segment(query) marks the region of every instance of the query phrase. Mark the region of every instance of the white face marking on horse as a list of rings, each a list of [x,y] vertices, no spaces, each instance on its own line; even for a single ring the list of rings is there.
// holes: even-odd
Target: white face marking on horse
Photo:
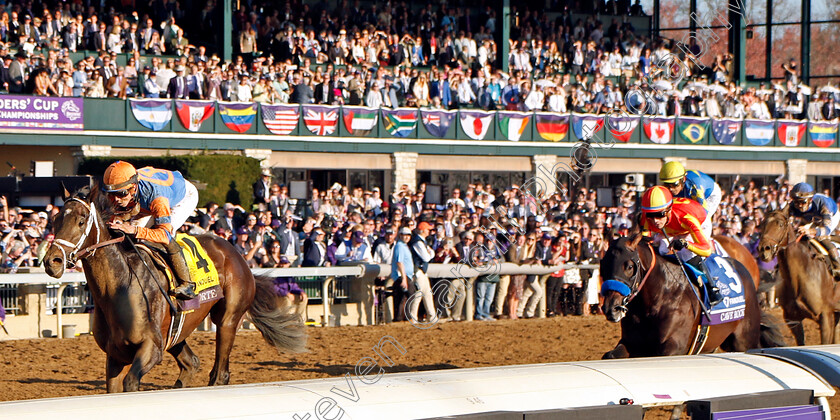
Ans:
[[[72,213],[72,209],[65,209],[65,216],[67,216],[71,214]]]

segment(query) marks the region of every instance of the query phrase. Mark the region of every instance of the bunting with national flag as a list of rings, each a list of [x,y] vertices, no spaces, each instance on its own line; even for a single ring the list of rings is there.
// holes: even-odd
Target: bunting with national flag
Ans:
[[[378,119],[378,109],[374,108],[351,106],[345,106],[342,108],[343,120],[345,129],[353,136],[367,136],[376,127]]]
[[[837,136],[838,128],[838,122],[836,121],[814,122],[809,122],[808,129],[811,139],[815,146],[820,147],[829,147],[833,145]]]
[[[499,111],[497,114],[499,127],[501,132],[506,139],[513,141],[519,141],[523,134],[527,129],[532,114],[528,113],[512,111]]]
[[[778,120],[778,135],[781,142],[784,146],[794,147],[799,145],[807,127],[803,121],[791,120]]]
[[[203,121],[213,115],[215,108],[215,101],[175,100],[176,112],[182,124],[188,131],[198,132]]]
[[[256,116],[257,107],[257,103],[231,103],[219,102],[219,114],[224,124],[230,129],[239,133],[243,133],[249,130],[252,126]]]
[[[304,123],[308,130],[314,134],[321,136],[327,136],[332,134],[337,130],[338,114],[338,107],[327,106],[303,105]]]
[[[591,139],[598,132],[603,128],[604,123],[604,119],[602,115],[588,114],[573,114],[571,117],[571,125],[576,138],[579,140]]]
[[[621,142],[627,143],[630,139],[639,123],[640,117],[636,116],[631,116],[626,114],[618,116],[614,116],[609,113],[605,118],[608,131],[617,140]]]
[[[674,130],[674,117],[645,117],[643,123],[644,131],[649,140],[654,143],[661,144],[666,144],[671,142],[672,134]]]
[[[154,131],[160,131],[169,123],[172,117],[172,102],[168,99],[152,99],[140,100],[130,99],[129,103],[133,115],[140,125]]]
[[[567,135],[569,127],[569,114],[543,113],[536,113],[536,128],[541,138],[554,142],[562,141]]]
[[[299,105],[280,104],[275,105],[269,104],[262,104],[261,107],[263,122],[267,129],[274,134],[281,135],[288,135],[292,133],[297,126],[300,114],[300,109]]]
[[[718,143],[724,145],[732,145],[737,139],[738,134],[740,131],[742,122],[740,119],[726,118],[722,118],[720,119],[713,119],[712,126],[713,136]]]
[[[704,139],[705,139],[709,124],[709,119],[707,118],[683,117],[681,116],[677,118],[676,125],[676,130],[680,135],[681,138],[687,142],[692,144],[697,143]]]
[[[462,129],[469,138],[476,140],[483,140],[491,127],[494,115],[495,114],[491,112],[472,110],[467,111],[461,111],[459,112]]]
[[[748,120],[744,120],[744,136],[752,146],[765,146],[771,143],[775,134],[775,122],[762,120],[746,119]]]
[[[439,138],[445,137],[448,132],[457,111],[429,110],[421,110],[420,113],[423,124],[426,130],[433,136]]]
[[[410,136],[414,131],[417,125],[417,110],[408,108],[404,109],[386,109],[384,108],[381,110],[383,118],[383,124],[385,128],[391,136],[403,138]]]

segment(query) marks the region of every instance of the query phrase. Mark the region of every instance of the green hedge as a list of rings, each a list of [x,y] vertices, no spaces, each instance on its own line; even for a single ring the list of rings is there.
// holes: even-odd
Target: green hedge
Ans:
[[[251,208],[253,197],[252,184],[260,178],[259,160],[248,157],[229,155],[184,155],[186,156],[130,157],[120,157],[116,156],[87,158],[80,164],[79,175],[93,175],[99,182],[108,165],[118,160],[124,160],[139,168],[147,166],[163,169],[178,171],[187,179],[197,184],[200,193],[199,206],[203,206],[208,201],[215,201],[221,204],[228,202],[241,205],[247,209]]]

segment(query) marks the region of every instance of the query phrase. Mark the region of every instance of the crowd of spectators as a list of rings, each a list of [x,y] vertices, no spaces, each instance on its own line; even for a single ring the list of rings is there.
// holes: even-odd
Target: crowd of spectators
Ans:
[[[546,13],[513,7],[508,74],[500,70],[499,23],[494,7],[460,7],[460,3],[412,5],[402,2],[363,6],[343,0],[335,9],[287,1],[285,5],[245,4],[234,14],[235,57],[231,63],[207,52],[207,42],[189,42],[180,23],[184,14],[177,2],[152,2],[144,13],[84,8],[78,3],[63,3],[57,8],[10,4],[0,16],[0,57],[0,87],[7,92],[54,96],[180,98],[269,103],[300,103],[366,105],[376,107],[470,108],[600,113],[615,109],[652,114],[744,118],[804,117],[832,120],[837,116],[840,91],[828,86],[823,90],[801,85],[795,60],[784,64],[785,83],[746,89],[732,82],[733,60],[729,54],[717,55],[702,68],[672,40],[649,37],[637,32],[628,16],[644,14],[639,5],[624,1],[596,2],[584,11],[612,14],[608,26],[594,15],[573,15],[565,5],[554,5],[561,13],[553,20]],[[198,40],[212,25],[215,3],[209,2],[197,23],[189,20]],[[658,64],[680,65],[684,83],[674,86]],[[93,54],[73,63],[70,52],[85,50]],[[119,54],[130,54],[125,66],[117,65]],[[695,51],[704,60],[711,55],[704,51]]]
[[[428,245],[419,253],[428,258],[424,263],[462,263],[477,266],[502,262],[549,265],[565,263],[597,264],[612,239],[624,234],[633,226],[637,195],[633,187],[624,185],[616,189],[615,207],[597,207],[597,191],[580,188],[567,197],[559,193],[537,199],[519,189],[518,185],[500,186],[473,184],[453,189],[443,204],[424,204],[425,184],[413,189],[403,184],[394,194],[383,194],[379,187],[368,190],[336,184],[324,191],[312,189],[312,200],[291,199],[286,185],[274,183],[267,170],[254,187],[255,207],[247,209],[231,203],[207,203],[182,229],[192,233],[214,233],[232,242],[252,267],[266,268],[328,266],[360,262],[390,264],[396,242]],[[597,271],[573,268],[542,276],[509,276],[487,275],[470,279],[481,293],[476,305],[476,319],[534,317],[539,301],[545,299],[547,316],[597,312],[598,281],[589,281]],[[53,238],[50,221],[59,209],[51,205],[39,212],[8,206],[6,198],[0,196],[0,268],[14,273],[21,267],[38,266]],[[725,192],[714,222],[715,233],[735,237],[752,250],[756,248],[759,227],[765,214],[786,204],[789,187],[787,181],[760,186],[751,180]],[[399,302],[414,286],[396,277],[379,285],[395,298],[394,308],[399,308]],[[462,299],[446,315],[455,321],[464,317]],[[290,280],[281,291],[299,298],[304,292]],[[422,292],[430,293],[439,279],[432,278]],[[441,301],[436,298],[425,311],[434,313],[433,303]],[[394,311],[397,321],[405,311]],[[452,289],[452,296],[465,294]],[[417,316],[417,306],[409,312]]]

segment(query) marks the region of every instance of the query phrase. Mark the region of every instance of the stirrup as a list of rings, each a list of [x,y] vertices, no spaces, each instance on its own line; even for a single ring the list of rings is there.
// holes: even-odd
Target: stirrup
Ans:
[[[185,282],[174,289],[170,291],[170,294],[180,299],[188,300],[197,297],[197,295],[195,292],[195,282],[189,281]]]
[[[709,309],[720,303],[723,299],[722,295],[717,287],[713,287],[709,286],[708,289],[709,305]]]

